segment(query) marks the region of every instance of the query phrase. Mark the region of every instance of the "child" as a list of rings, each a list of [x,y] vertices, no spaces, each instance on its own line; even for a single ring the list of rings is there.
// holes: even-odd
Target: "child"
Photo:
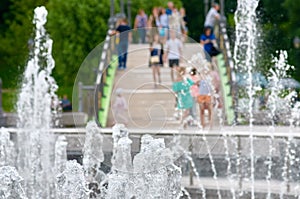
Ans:
[[[190,77],[193,82],[194,82],[194,85],[191,86],[190,91],[193,98],[193,106],[190,112],[190,114],[195,122],[197,119],[196,113],[197,109],[197,98],[199,94],[199,75],[197,69],[193,67],[190,72]]]
[[[199,85],[199,93],[198,100],[200,111],[200,116],[201,124],[204,129],[205,125],[205,122],[204,117],[205,109],[209,110],[208,111],[209,116],[210,126],[212,126],[212,104],[211,99],[212,101],[211,94],[211,89],[208,80],[201,78]]]
[[[126,116],[126,111],[128,110],[127,105],[126,99],[122,96],[122,92],[123,92],[122,88],[117,88],[115,92],[117,96],[116,97],[115,101],[112,108],[113,108],[113,112],[115,123],[124,123],[122,124],[126,125],[128,124],[128,120]]]
[[[177,78],[173,84],[172,87],[173,91],[177,94],[177,107],[179,110],[183,110],[182,118],[181,122],[184,126],[184,128],[186,124],[185,121],[186,118],[189,114],[189,109],[191,109],[193,105],[193,99],[190,93],[190,87],[195,83],[190,79],[185,77],[185,68],[183,67],[178,67],[177,72]]]

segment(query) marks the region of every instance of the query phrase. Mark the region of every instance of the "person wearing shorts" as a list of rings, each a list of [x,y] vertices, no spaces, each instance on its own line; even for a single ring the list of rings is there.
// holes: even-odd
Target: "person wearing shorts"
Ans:
[[[169,59],[169,67],[171,68],[179,66],[179,59]]]
[[[170,30],[170,38],[166,43],[165,54],[164,56],[165,62],[168,57],[169,65],[170,69],[171,69],[170,73],[172,82],[174,82],[174,74],[176,69],[179,65],[180,58],[182,53],[182,41],[176,38],[176,33],[174,30]]]
[[[200,112],[200,116],[201,124],[204,129],[205,125],[205,118],[204,116],[206,108],[208,110],[209,118],[210,127],[212,124],[212,110],[211,93],[211,89],[209,84],[207,80],[201,79],[199,85],[199,94],[197,98],[197,100],[199,104]]]

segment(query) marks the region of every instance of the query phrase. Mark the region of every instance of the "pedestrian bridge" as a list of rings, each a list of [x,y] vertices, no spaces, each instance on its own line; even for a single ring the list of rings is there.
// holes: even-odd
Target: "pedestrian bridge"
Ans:
[[[101,95],[102,99],[100,100],[101,108],[98,107],[98,118],[99,122],[102,127],[108,127],[113,125],[116,117],[113,113],[112,108],[112,104],[116,95],[114,92],[117,88],[122,88],[124,96],[128,104],[128,111],[126,114],[126,118],[128,118],[127,125],[130,128],[147,128],[151,129],[172,128],[180,127],[180,121],[174,117],[175,111],[175,95],[171,90],[172,83],[170,75],[170,68],[167,66],[161,67],[161,82],[155,89],[153,79],[152,70],[149,66],[149,44],[129,44],[127,67],[127,70],[117,70],[117,63],[116,56],[107,69],[107,74],[102,74],[110,78],[104,77],[107,80],[102,91],[107,93]],[[185,43],[183,47],[182,66],[192,66],[199,67],[197,63],[189,64],[189,62],[193,60],[198,53],[203,54],[203,50],[199,43]],[[227,92],[227,96],[230,96],[227,79],[226,68],[223,59],[223,55],[219,55],[213,62],[217,67],[220,76],[223,76],[222,80],[222,84],[226,90],[222,90],[222,93]],[[229,111],[231,114],[232,98],[227,99],[222,97],[228,109],[224,106],[223,112]],[[219,124],[219,119],[217,111],[221,111],[216,109],[214,110],[214,125]],[[230,119],[229,123],[233,122],[231,117]],[[226,118],[226,114],[222,119]]]

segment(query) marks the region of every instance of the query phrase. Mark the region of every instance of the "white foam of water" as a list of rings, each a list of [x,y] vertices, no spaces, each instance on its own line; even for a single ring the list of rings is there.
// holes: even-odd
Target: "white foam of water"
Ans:
[[[15,164],[16,152],[14,144],[10,139],[10,134],[5,128],[1,128],[0,131],[0,166],[14,166]]]
[[[6,199],[11,198],[16,199],[14,198],[23,199],[27,199],[26,195],[21,185],[23,178],[20,176],[15,168],[10,166],[3,166],[1,167],[0,168],[0,198]]]
[[[53,179],[54,155],[54,137],[49,131],[52,125],[53,115],[56,109],[55,105],[59,104],[55,93],[57,86],[55,81],[51,76],[52,69],[54,68],[54,61],[51,54],[52,48],[52,41],[47,34],[44,26],[46,22],[47,11],[44,6],[35,8],[33,22],[35,26],[34,50],[32,56],[28,62],[24,73],[23,80],[17,103],[18,122],[17,126],[19,130],[17,134],[18,144],[18,169],[24,178],[25,184],[25,189],[28,196],[33,199],[46,198],[53,196],[54,178]]]
[[[97,176],[102,176],[102,172],[100,175],[99,173],[99,169],[101,166],[101,164],[104,160],[104,154],[102,149],[103,145],[103,136],[101,135],[101,131],[100,129],[94,121],[89,121],[86,127],[86,130],[85,141],[83,149],[83,166],[88,183],[89,182],[93,182],[98,181],[100,184],[99,180],[104,180],[102,179],[97,179],[96,180]]]
[[[66,162],[65,170],[61,173],[57,175],[57,190],[58,194],[57,194],[59,199],[69,198],[76,199],[89,199],[88,194],[87,183],[85,179],[83,167],[76,162],[76,160]]]

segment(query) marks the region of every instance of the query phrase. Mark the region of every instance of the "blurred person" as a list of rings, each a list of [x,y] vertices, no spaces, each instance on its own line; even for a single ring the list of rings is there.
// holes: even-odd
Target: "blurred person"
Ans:
[[[157,33],[158,35],[158,28],[160,23],[159,22],[159,11],[158,7],[154,7],[152,10],[152,14],[149,16],[148,25],[149,30],[148,35],[149,42],[153,42],[154,37]]]
[[[210,70],[209,75],[211,79],[211,82],[213,87],[214,95],[214,100],[212,101],[216,102],[216,107],[218,108],[222,108],[222,102],[220,94],[221,82],[219,74],[217,70],[213,64],[211,63],[207,63]]]
[[[153,75],[154,87],[157,88],[157,85],[161,83],[160,67],[163,65],[161,57],[162,55],[162,48],[163,48],[161,43],[159,40],[159,36],[155,34],[153,42],[150,43],[150,66],[152,69]]]
[[[164,8],[160,8],[159,17],[159,27],[158,31],[160,36],[160,39],[163,44],[166,42],[168,33],[168,15],[166,13],[166,9]]]
[[[204,27],[210,27],[212,31],[213,31],[215,24],[216,26],[216,21],[219,20],[220,20],[220,14],[217,12],[221,9],[220,8],[219,4],[215,3],[213,3],[212,6],[208,12],[205,19]]]
[[[182,34],[182,38],[183,42],[185,42],[187,37],[188,32],[187,23],[188,22],[187,19],[186,12],[185,8],[181,7],[179,13],[180,11],[181,23],[181,31],[183,35]]]
[[[140,9],[137,16],[136,16],[134,24],[134,28],[137,29],[140,39],[140,43],[143,43],[143,45],[146,41],[146,31],[148,18],[143,9]]]
[[[61,100],[61,104],[63,111],[72,111],[72,106],[71,101],[67,98],[69,97],[65,94]]]
[[[117,35],[118,39],[118,47],[117,45],[118,53],[118,60],[119,64],[118,66],[118,70],[125,70],[127,67],[126,62],[127,64],[127,58],[128,46],[131,41],[132,36],[131,35],[131,29],[128,25],[127,19],[125,18],[122,19],[121,18],[119,24],[114,32],[113,30],[111,34],[112,35]]]
[[[178,37],[181,32],[181,26],[182,22],[181,19],[182,21],[180,14],[177,9],[178,8],[174,8],[171,15],[169,15],[168,20],[169,24],[168,25],[169,29],[172,30],[176,31],[176,35],[177,33]]]
[[[199,82],[199,91],[198,95],[197,100],[199,104],[200,112],[200,120],[202,128],[206,127],[205,126],[205,110],[208,110],[208,114],[209,122],[210,126],[212,126],[212,113],[213,109],[212,104],[212,99],[211,94],[212,96],[212,90],[210,86],[209,81],[202,75]]]
[[[186,127],[187,123],[187,120],[186,120],[189,114],[190,109],[193,107],[193,99],[190,93],[190,87],[195,83],[190,79],[185,76],[186,69],[184,68],[186,67],[178,67],[176,71],[177,73],[177,77],[175,81],[173,82],[172,89],[175,92],[177,96],[177,108],[183,112],[182,114],[181,123],[184,126],[182,127]]]
[[[210,27],[206,27],[204,28],[204,32],[200,37],[200,44],[203,45],[204,48],[207,53],[210,57],[209,58],[206,54],[206,59],[209,61],[211,61],[211,57],[218,55],[220,52],[217,48],[217,44],[215,35],[212,32],[211,28]]]
[[[123,90],[122,88],[117,88],[115,92],[116,96],[114,103],[112,107],[113,112],[114,116],[114,123],[121,123],[125,125],[128,125],[128,121],[126,112],[128,109],[127,103],[125,98],[122,96]]]
[[[182,54],[182,50],[183,48],[181,40],[177,39],[176,37],[176,33],[172,30],[170,30],[170,38],[166,43],[165,49],[164,60],[165,61],[168,59],[169,62],[170,72],[172,82],[174,82],[174,73],[175,69],[179,66],[180,59]]]
[[[193,67],[190,72],[190,79],[195,83],[190,87],[190,91],[192,98],[193,96],[193,106],[191,110],[190,109],[190,114],[192,117],[195,122],[197,120],[197,116],[196,111],[197,113],[197,107],[198,103],[197,102],[197,98],[199,94],[199,84],[200,78],[197,69],[194,67]]]
[[[170,0],[167,4],[166,14],[169,15],[171,15],[174,8],[174,3],[171,1]]]

